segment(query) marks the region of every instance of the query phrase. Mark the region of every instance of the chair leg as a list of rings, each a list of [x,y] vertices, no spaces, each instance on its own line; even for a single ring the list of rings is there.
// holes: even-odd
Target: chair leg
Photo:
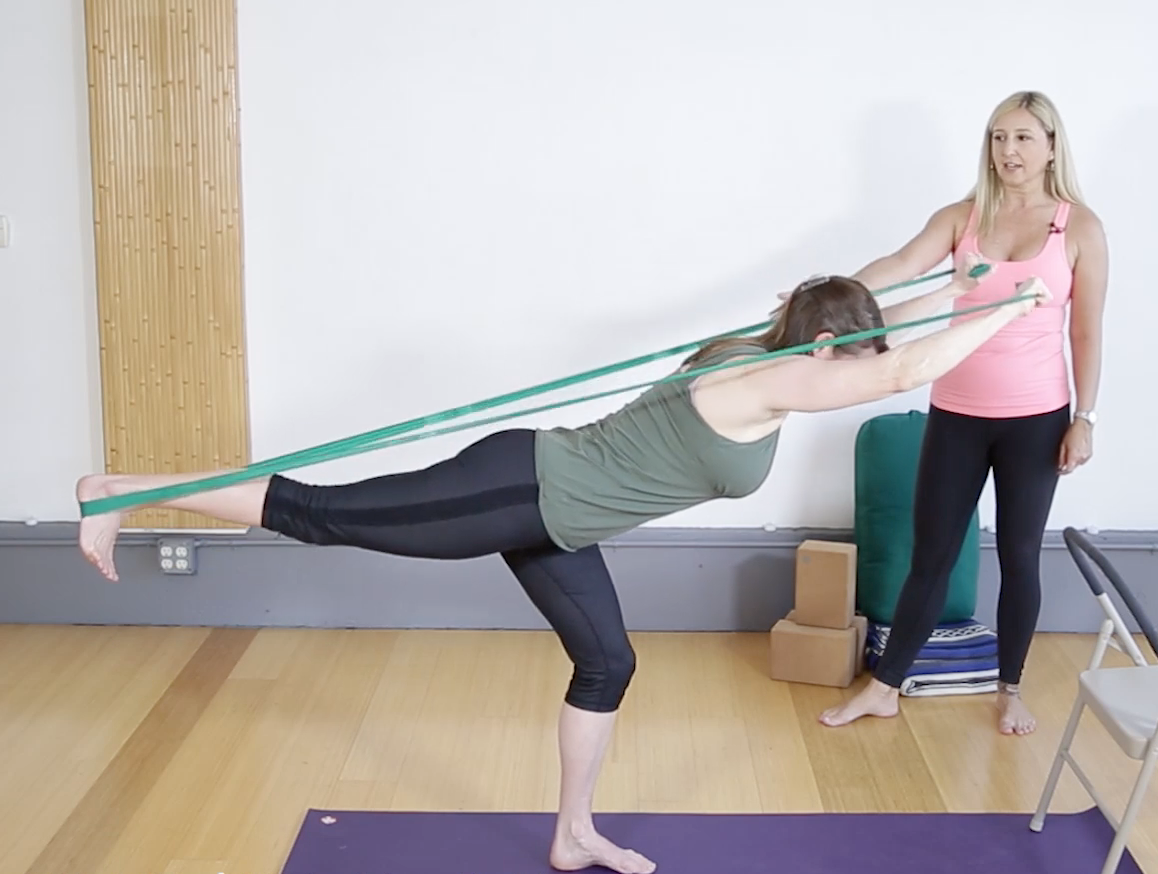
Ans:
[[[1051,768],[1041,794],[1037,808],[1030,822],[1030,830],[1037,832],[1041,831],[1065,761],[1064,754],[1069,752],[1085,707],[1085,702],[1079,690],[1067,724],[1059,743]]]
[[[1102,869],[1101,874],[1114,874],[1126,847],[1128,834],[1135,820],[1158,761],[1158,747],[1151,744],[1136,780],[1134,787]]]

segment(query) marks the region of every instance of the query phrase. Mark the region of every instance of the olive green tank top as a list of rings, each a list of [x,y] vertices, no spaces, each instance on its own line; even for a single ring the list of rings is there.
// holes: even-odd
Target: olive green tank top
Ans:
[[[779,430],[755,442],[740,443],[719,435],[704,421],[691,403],[690,389],[693,378],[657,384],[614,413],[583,427],[542,430],[536,433],[535,456],[540,493],[539,506],[546,527],[554,543],[570,552],[630,530],[644,523],[717,498],[738,498],[750,495],[761,486],[769,474],[778,444]],[[747,345],[719,353],[697,366],[710,366],[749,352]],[[751,354],[766,352],[761,346],[751,344]]]

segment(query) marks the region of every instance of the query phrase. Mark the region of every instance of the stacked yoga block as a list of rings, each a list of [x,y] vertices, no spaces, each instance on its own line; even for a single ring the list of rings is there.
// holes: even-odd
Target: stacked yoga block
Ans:
[[[806,539],[797,547],[795,570],[795,606],[791,612],[772,627],[770,634],[771,679],[776,680],[846,688],[863,669],[868,620],[855,612],[857,561],[858,547],[852,543]]]
[[[771,673],[772,679],[847,688],[862,670],[873,668],[887,646],[899,594],[909,572],[913,546],[914,494],[927,415],[920,411],[880,415],[862,424],[855,441],[855,535],[851,543],[807,539],[796,549],[795,608],[771,629]],[[975,509],[960,552],[950,574],[948,595],[932,634],[924,641],[899,690],[904,696],[973,694],[995,690],[997,677],[997,641],[994,632],[974,620],[980,560],[980,522]]]

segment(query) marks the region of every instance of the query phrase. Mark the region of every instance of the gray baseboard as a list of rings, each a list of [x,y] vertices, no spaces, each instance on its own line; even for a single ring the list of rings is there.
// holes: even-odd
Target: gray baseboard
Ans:
[[[155,534],[124,532],[116,557],[122,581],[107,584],[75,549],[75,523],[40,524],[0,523],[0,623],[33,623],[290,627],[543,629],[547,628],[498,557],[444,563],[392,557],[339,547],[311,547],[256,530],[242,534],[197,533],[196,574],[188,576],[165,575],[159,570]],[[784,530],[642,528],[604,546],[630,630],[725,631],[765,631],[793,607],[794,548],[805,538],[851,540],[851,531],[827,529]],[[1042,555],[1043,593],[1039,631],[1088,632],[1097,630],[1102,615],[1057,532],[1050,531]],[[1134,588],[1144,608],[1158,620],[1158,532],[1114,531],[1092,537]],[[976,619],[994,626],[999,578],[994,538],[984,532]]]

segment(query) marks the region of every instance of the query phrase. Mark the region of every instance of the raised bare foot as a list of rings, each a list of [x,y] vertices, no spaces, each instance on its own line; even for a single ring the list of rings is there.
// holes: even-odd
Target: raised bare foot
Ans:
[[[1003,734],[1011,734],[1024,735],[1032,733],[1036,728],[1036,721],[1020,697],[1017,688],[1000,684],[998,691],[996,704],[999,716],[998,721],[999,731]]]
[[[79,528],[79,546],[86,559],[96,566],[107,579],[114,582],[119,579],[113,559],[113,553],[121,523],[122,513],[113,512],[95,516],[82,517]],[[77,501],[84,502],[112,495],[108,484],[115,478],[110,475],[90,475],[79,479],[76,488]]]
[[[896,716],[898,712],[898,690],[873,679],[854,697],[842,705],[825,710],[819,718],[820,722],[831,727],[843,726],[865,716],[888,718]]]
[[[656,870],[655,863],[632,850],[620,848],[599,834],[591,827],[556,831],[555,839],[550,852],[550,863],[553,868],[562,871],[576,871],[596,866],[600,866],[622,874],[650,874]]]

